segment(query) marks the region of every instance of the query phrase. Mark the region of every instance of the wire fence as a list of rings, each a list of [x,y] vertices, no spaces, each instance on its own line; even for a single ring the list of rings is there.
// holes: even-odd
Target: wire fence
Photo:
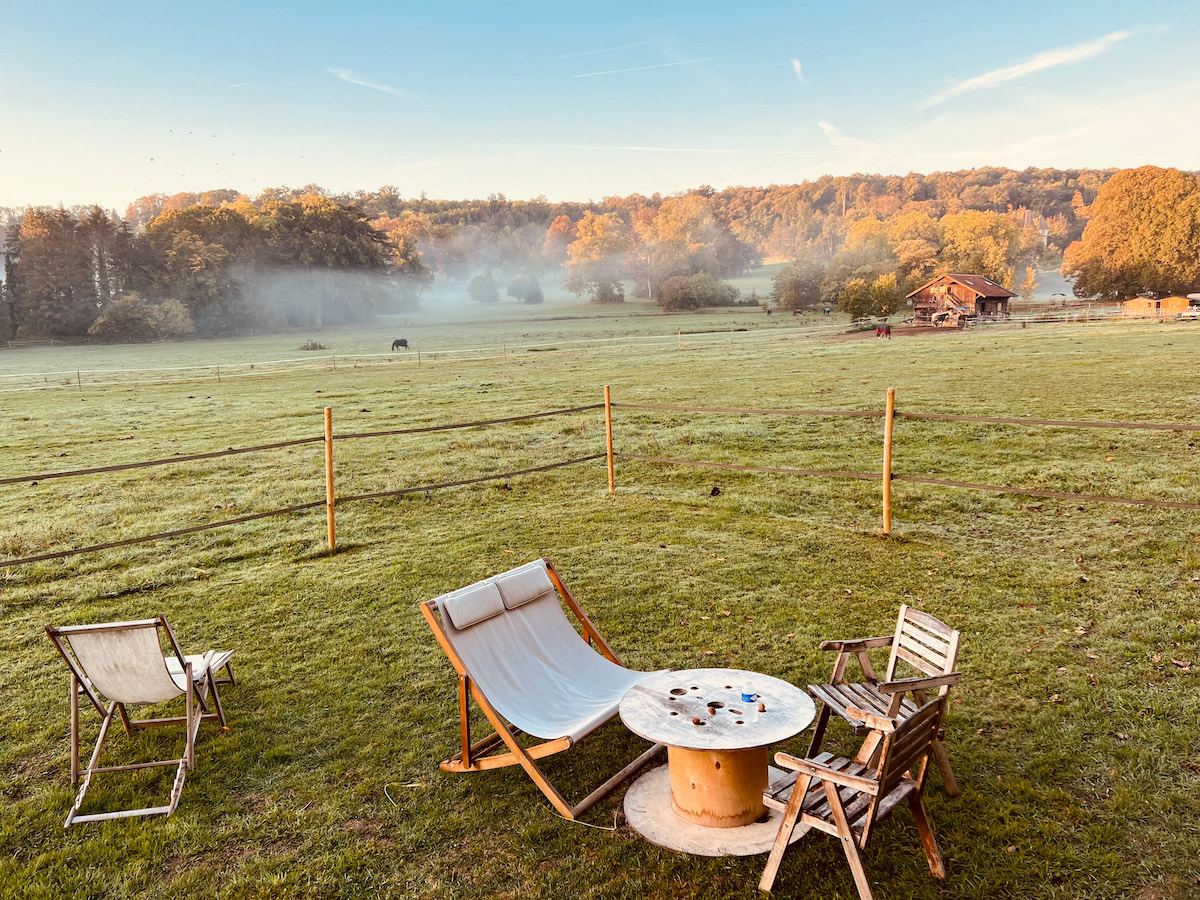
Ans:
[[[380,366],[411,366],[530,357],[535,354],[562,354],[595,351],[633,351],[643,349],[687,349],[694,346],[737,345],[815,339],[873,327],[873,323],[820,322],[790,323],[788,315],[776,315],[771,325],[747,329],[741,327],[618,337],[568,338],[552,343],[502,343],[490,346],[428,349],[415,347],[409,352],[312,354],[257,361],[128,368],[82,368],[0,374],[0,393],[142,385],[164,385],[279,375],[318,370]],[[1168,320],[1158,317],[1129,318],[1119,313],[1091,313],[1075,310],[979,321],[975,327],[994,329],[1060,325],[1095,325]]]
[[[336,496],[333,474],[334,435],[331,408],[325,408],[325,434],[245,447],[103,466],[0,478],[0,484],[7,485],[98,475],[322,443],[325,451],[325,498],[168,531],[2,560],[0,567],[17,566],[173,538],[322,507],[326,508],[328,548],[336,550],[335,511],[337,504],[386,499],[518,477],[607,459],[610,492],[616,492],[615,466],[618,459],[631,462],[834,479],[880,480],[882,487],[883,532],[891,532],[891,482],[1059,499],[1077,502],[1123,504],[1177,510],[1200,510],[1200,502],[1113,496],[1029,487],[948,480],[917,472],[892,472],[893,425],[896,419],[953,421],[995,425],[1088,429],[1152,430],[1174,432],[1200,432],[1200,425],[1188,423],[1119,422],[982,416],[896,411],[893,390],[889,390],[884,410],[774,409],[669,405],[613,402],[606,385],[604,402],[473,421],[339,434],[336,441],[400,436],[494,426],[604,410],[607,446],[603,451],[506,471],[394,489]],[[616,451],[613,436],[613,411],[622,409],[648,412],[742,416],[835,417],[884,420],[882,466],[876,471],[839,471],[687,459]]]

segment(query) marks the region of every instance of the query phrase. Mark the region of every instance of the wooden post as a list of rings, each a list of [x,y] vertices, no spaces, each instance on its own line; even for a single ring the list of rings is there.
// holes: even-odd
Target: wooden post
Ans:
[[[682,344],[681,329],[677,335],[677,348],[682,350]]]
[[[891,533],[891,482],[892,448],[895,401],[895,388],[888,388],[887,395],[884,428],[883,459],[882,488],[883,516],[883,531],[885,535]]]
[[[615,479],[611,399],[610,385],[605,384],[604,389],[605,419],[606,429],[607,458],[608,474],[608,487],[610,494],[615,492]]]
[[[506,343],[502,343],[503,354],[503,358],[506,362],[507,358],[507,352]]]
[[[335,354],[331,354],[331,363],[332,361],[331,367],[336,370],[336,354],[334,353]]]
[[[418,358],[418,365],[420,368],[421,364],[421,353],[419,348],[417,348]]]
[[[77,368],[77,386],[80,392],[82,391],[81,383],[81,379],[79,370]]]
[[[216,373],[217,379],[219,383],[221,382],[221,378],[219,365],[217,365],[216,368]]]
[[[327,518],[328,546],[331,551],[336,549],[335,520],[335,504],[334,481],[333,450],[332,408],[326,407],[324,411],[324,419],[325,433],[324,437],[325,451],[326,496]]]

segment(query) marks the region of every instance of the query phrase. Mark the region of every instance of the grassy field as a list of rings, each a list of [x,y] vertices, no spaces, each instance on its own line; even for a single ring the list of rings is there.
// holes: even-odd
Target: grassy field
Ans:
[[[752,897],[765,858],[700,860],[650,846],[625,825],[618,793],[574,824],[562,820],[518,770],[459,777],[436,770],[457,739],[455,678],[416,609],[420,601],[539,556],[549,556],[625,662],[639,668],[728,666],[762,671],[804,685],[829,674],[820,639],[888,633],[902,601],[932,612],[965,633],[947,743],[964,794],[948,800],[935,774],[927,802],[949,875],[944,884],[930,879],[906,811],[880,828],[864,858],[881,897],[1190,899],[1200,890],[1200,691],[1200,523],[1195,512],[1075,503],[896,483],[894,535],[879,535],[878,484],[619,462],[614,497],[600,461],[532,476],[339,508],[340,552],[326,553],[320,509],[155,544],[0,570],[0,689],[0,897]],[[599,402],[605,382],[618,402],[765,408],[879,409],[890,386],[902,410],[1105,420],[1200,422],[1200,327],[1184,324],[993,330],[884,341],[816,337],[801,329],[689,341],[687,331],[775,328],[755,313],[676,317],[633,314],[558,320],[549,304],[527,320],[414,324],[407,334],[458,347],[493,346],[513,334],[545,349],[498,359],[306,370],[264,377],[5,394],[0,418],[1,477],[117,463],[319,435],[325,405],[342,433],[472,420]],[[66,676],[40,626],[138,617],[166,612],[186,648],[235,647],[240,685],[224,692],[232,732],[204,731],[179,810],[169,819],[120,821],[61,830],[69,805]],[[322,499],[320,445],[309,446],[91,477],[6,486],[0,498],[0,556],[6,559]],[[1200,439],[1193,433],[1101,431],[900,420],[896,433],[895,472],[1097,494],[1200,502]],[[880,421],[616,411],[616,445],[621,452],[785,467],[879,471]],[[470,477],[600,452],[603,417],[594,412],[494,427],[338,444],[338,492],[347,495]],[[87,368],[74,353],[133,369],[175,358],[273,359],[307,335],[241,341],[35,351],[0,354],[6,372]],[[785,858],[775,896],[853,898],[854,886],[837,843],[815,834]],[[569,796],[580,797],[641,745],[615,724],[545,766]],[[89,806],[161,802],[168,776],[97,778]],[[371,332],[312,335],[330,346],[380,347],[405,334],[390,325]],[[151,732],[111,744],[127,756],[175,753],[175,735]],[[635,338],[683,331],[685,348]],[[629,339],[600,347],[562,345],[604,335]],[[781,749],[803,752],[803,735]]]

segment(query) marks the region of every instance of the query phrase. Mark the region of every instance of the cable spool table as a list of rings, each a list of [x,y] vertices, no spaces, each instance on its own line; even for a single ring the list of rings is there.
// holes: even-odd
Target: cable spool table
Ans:
[[[779,824],[768,820],[761,796],[769,781],[768,746],[795,736],[812,723],[816,706],[805,692],[784,680],[743,670],[714,668],[658,673],[639,682],[624,695],[619,708],[622,721],[634,734],[668,746],[668,766],[645,773],[627,792],[625,804],[629,824],[654,843],[701,855],[747,855],[769,851]],[[749,682],[757,695],[754,706],[741,703],[741,687]]]

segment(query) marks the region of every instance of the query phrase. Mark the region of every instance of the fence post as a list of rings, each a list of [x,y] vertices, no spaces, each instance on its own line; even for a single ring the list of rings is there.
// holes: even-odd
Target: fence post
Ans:
[[[893,429],[895,405],[895,388],[888,388],[887,393],[884,428],[882,485],[883,523],[883,534],[891,534],[891,478]]]
[[[81,393],[82,388],[81,383],[80,371],[77,368],[77,387]]]
[[[335,507],[333,449],[332,411],[331,407],[325,407],[324,412],[324,429],[326,494],[328,546],[331,551],[336,549],[335,520]]]
[[[421,364],[421,352],[418,346],[417,350],[418,356],[418,365],[420,368]]]
[[[604,396],[607,452],[608,482],[608,489],[610,494],[615,493],[615,480],[612,419],[610,386],[606,384],[604,388]]]

